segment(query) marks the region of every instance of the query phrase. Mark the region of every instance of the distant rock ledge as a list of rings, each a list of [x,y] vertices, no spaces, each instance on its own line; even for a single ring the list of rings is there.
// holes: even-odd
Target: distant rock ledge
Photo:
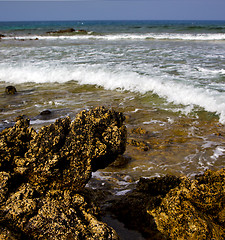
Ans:
[[[55,31],[51,31],[45,32],[48,34],[53,35],[57,35],[72,34],[70,33],[75,34],[87,34],[87,31],[82,29],[76,30],[73,28],[69,28],[67,29],[63,29]]]
[[[52,34],[56,34],[54,33],[58,34],[63,33],[68,33],[75,32],[75,29],[71,28],[67,28],[69,29],[63,29],[55,31],[49,31],[45,33]]]

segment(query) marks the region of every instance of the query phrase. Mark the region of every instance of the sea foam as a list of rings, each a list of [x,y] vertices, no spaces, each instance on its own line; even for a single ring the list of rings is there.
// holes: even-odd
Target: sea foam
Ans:
[[[66,35],[56,36],[42,35],[14,36],[7,36],[3,39],[6,40],[13,40],[18,39],[33,40],[37,39],[42,40],[66,40],[64,39],[73,40],[80,40],[84,39],[89,40],[106,40],[110,41],[127,40],[174,40],[197,41],[218,41],[225,40],[225,34],[223,33],[204,33],[200,34],[200,33],[195,34],[189,33],[178,33],[148,33],[140,34],[134,33],[112,34],[104,34],[106,35],[100,34],[99,35],[88,33],[90,34],[84,35]]]

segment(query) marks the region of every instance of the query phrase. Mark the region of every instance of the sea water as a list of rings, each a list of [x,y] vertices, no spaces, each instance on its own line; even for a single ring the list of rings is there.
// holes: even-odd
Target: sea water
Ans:
[[[118,190],[116,194],[123,194],[129,190],[131,185],[141,177],[150,177],[170,174],[193,176],[206,170],[222,168],[225,162],[224,126],[225,122],[225,21],[70,21],[56,22],[0,22],[0,33],[5,36],[0,39],[0,130],[12,125],[18,115],[25,115],[30,118],[32,127],[38,130],[41,126],[53,123],[57,118],[69,116],[73,119],[79,111],[102,105],[123,112],[127,118],[128,138],[134,137],[146,142],[149,147],[148,151],[142,151],[128,144],[125,154],[132,159],[127,165],[121,168],[114,168],[110,167],[93,174],[94,178],[104,187],[114,179],[116,183],[113,188]],[[17,90],[17,94],[13,96],[6,95],[4,91],[7,85],[14,85]],[[48,32],[74,27],[75,32],[62,34],[52,34]],[[148,132],[143,135],[132,135],[132,128],[141,127]],[[50,116],[40,115],[43,110],[51,110]],[[76,30],[86,30],[83,33]]]

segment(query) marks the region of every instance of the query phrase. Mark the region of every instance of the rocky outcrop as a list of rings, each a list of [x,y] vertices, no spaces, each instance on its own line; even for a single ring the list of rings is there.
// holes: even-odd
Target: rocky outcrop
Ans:
[[[76,35],[86,35],[89,33],[85,30],[84,29],[80,29],[76,30],[72,28],[67,28],[69,29],[63,29],[55,31],[50,31],[46,32],[47,34],[54,35],[71,35],[69,34]]]
[[[168,176],[150,179],[141,179],[135,191],[127,195],[113,205],[111,209],[127,226],[138,230],[151,239],[219,239],[225,239],[225,169],[215,172],[208,170],[202,176],[197,176],[195,180],[191,180],[186,177],[182,177],[178,178],[173,176]]]
[[[71,33],[75,32],[75,29],[71,28],[67,28],[69,29],[63,29],[55,31],[50,31],[45,33],[52,34],[58,34]]]
[[[91,172],[106,166],[115,160],[117,156],[125,151],[126,135],[126,129],[123,123],[125,117],[120,113],[100,107],[89,111],[83,111],[77,115],[76,119],[72,123],[70,118],[58,119],[55,123],[40,129],[38,133],[30,127],[28,119],[18,118],[16,123],[13,127],[3,130],[0,135],[0,236],[5,236],[6,232],[19,239],[117,239],[118,237],[114,230],[100,221],[97,207],[81,193],[91,176]]]

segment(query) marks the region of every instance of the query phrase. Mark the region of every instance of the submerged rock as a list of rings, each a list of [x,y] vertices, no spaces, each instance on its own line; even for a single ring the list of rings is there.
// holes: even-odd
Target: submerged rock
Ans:
[[[14,95],[17,91],[15,87],[13,86],[7,86],[5,89],[5,93],[9,95]]]
[[[225,239],[225,169],[215,172],[208,170],[202,176],[197,176],[195,180],[191,180],[186,177],[182,177],[178,178],[173,176],[169,176],[150,179],[141,179],[135,191],[127,195],[113,205],[111,210],[123,221],[131,228],[137,229],[147,236],[153,239]]]
[[[50,115],[51,113],[51,111],[49,110],[45,110],[41,112],[40,115],[44,116],[45,115]]]
[[[77,115],[76,119],[72,123],[70,118],[59,119],[53,124],[41,128],[38,133],[34,129],[29,127],[29,120],[19,117],[14,127],[3,130],[0,134],[0,228],[0,236],[4,235],[9,229],[12,234],[23,234],[24,238],[43,239],[118,239],[116,232],[105,224],[100,221],[97,208],[91,201],[87,202],[81,193],[91,176],[91,172],[106,166],[115,160],[117,156],[125,151],[126,137],[126,128],[123,123],[125,117],[120,113],[100,107],[89,111],[83,111]]]

